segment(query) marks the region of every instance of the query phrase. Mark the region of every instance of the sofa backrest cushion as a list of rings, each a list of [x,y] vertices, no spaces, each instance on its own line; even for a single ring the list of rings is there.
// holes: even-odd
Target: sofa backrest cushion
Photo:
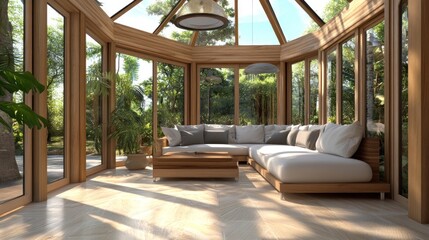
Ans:
[[[181,140],[180,146],[185,146],[197,144],[204,144],[204,135],[203,131],[195,130],[180,130]]]
[[[287,137],[291,130],[281,130],[283,131],[276,132],[271,135],[265,143],[270,144],[279,144],[286,145],[287,141]]]
[[[320,152],[327,153],[344,157],[348,158],[352,157],[358,148],[361,142],[363,129],[359,122],[354,122],[353,124],[347,125],[339,125],[331,123],[328,123],[321,133],[316,143],[316,149]]]
[[[272,135],[281,131],[286,130],[286,128],[289,126],[285,125],[265,125],[264,128],[265,137],[264,138],[265,144],[270,139]]]
[[[205,130],[204,133],[204,143],[207,144],[228,144],[229,130]]]
[[[180,145],[181,141],[181,136],[179,131],[177,128],[173,128],[161,127],[162,130],[165,137],[167,137],[168,141],[170,147]]]
[[[298,131],[296,139],[296,144],[294,145],[305,148],[312,150],[316,150],[316,142],[319,136],[320,130],[316,129],[318,130],[311,130],[313,131],[308,130]]]
[[[205,130],[228,130],[228,143],[232,144],[237,143],[236,140],[236,129],[235,125],[230,125],[212,124],[205,124]]]
[[[201,125],[176,125],[176,128],[180,131],[199,131],[203,133],[203,132],[205,128],[204,124],[199,124]]]
[[[300,128],[300,125],[292,125],[290,128],[291,131],[289,133],[287,137],[287,145],[295,146],[296,141],[296,137],[298,132]]]
[[[264,143],[264,126],[262,125],[248,125],[246,126],[236,126],[236,135],[237,143]]]

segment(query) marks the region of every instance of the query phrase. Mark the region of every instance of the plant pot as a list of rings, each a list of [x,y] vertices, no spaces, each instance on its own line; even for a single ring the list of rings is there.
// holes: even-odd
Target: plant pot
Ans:
[[[145,154],[127,154],[127,160],[125,161],[125,165],[127,169],[132,170],[134,170],[145,169],[147,165],[148,166],[150,162],[149,159],[147,159]]]
[[[140,152],[146,154],[148,156],[152,155],[152,146],[147,146],[145,145],[140,147]]]

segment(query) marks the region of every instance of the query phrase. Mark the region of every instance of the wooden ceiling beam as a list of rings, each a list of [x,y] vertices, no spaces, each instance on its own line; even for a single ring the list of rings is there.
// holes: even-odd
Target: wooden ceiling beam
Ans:
[[[260,2],[266,14],[275,33],[281,45],[285,44],[287,42],[279,23],[277,18],[271,5],[269,1],[267,0],[260,0]]]
[[[123,15],[137,5],[143,1],[141,0],[135,0],[133,1],[129,4],[123,8],[118,12],[116,13],[111,17],[112,21],[114,21]]]
[[[180,0],[175,6],[163,20],[161,23],[153,33],[153,34],[158,35],[170,21],[186,1],[187,0]]]
[[[296,0],[296,1],[307,14],[321,27],[324,25],[325,25],[325,23],[315,11],[307,4],[305,0]]]
[[[199,31],[194,31],[194,32],[191,39],[191,44],[189,45],[194,46],[195,46],[199,35]]]

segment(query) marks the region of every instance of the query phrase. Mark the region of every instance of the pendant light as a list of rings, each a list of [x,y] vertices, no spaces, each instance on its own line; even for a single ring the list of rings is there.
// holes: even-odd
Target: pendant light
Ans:
[[[199,31],[218,29],[226,27],[228,25],[228,21],[227,16],[224,10],[215,1],[211,0],[189,0],[180,10],[176,16],[174,22],[176,26],[183,29]]]
[[[271,73],[278,73],[279,70],[278,67],[272,64],[268,63],[254,63],[256,64],[252,64],[246,67],[244,71],[245,74],[254,74]]]

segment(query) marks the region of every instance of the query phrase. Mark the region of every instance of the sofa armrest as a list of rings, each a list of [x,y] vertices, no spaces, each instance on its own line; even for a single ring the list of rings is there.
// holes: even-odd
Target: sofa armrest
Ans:
[[[168,145],[168,139],[166,137],[162,137],[164,138],[155,139],[154,146],[155,146],[153,154],[154,157],[158,157],[162,155],[162,151],[163,147],[169,146]]]

